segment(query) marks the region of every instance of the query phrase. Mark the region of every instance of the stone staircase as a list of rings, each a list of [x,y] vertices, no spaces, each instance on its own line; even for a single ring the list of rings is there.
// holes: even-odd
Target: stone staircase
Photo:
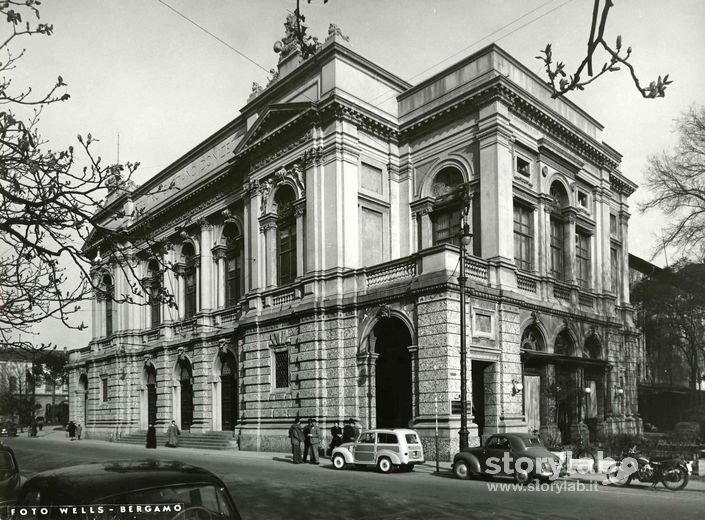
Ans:
[[[189,431],[182,431],[179,437],[179,447],[190,448],[196,448],[216,450],[225,450],[237,448],[237,443],[233,436],[232,432],[224,431],[211,431],[207,432],[193,433]],[[146,430],[141,430],[124,435],[117,440],[117,442],[132,444],[138,444],[144,446],[146,443]],[[157,447],[164,447],[167,437],[166,433],[162,431],[157,433]]]

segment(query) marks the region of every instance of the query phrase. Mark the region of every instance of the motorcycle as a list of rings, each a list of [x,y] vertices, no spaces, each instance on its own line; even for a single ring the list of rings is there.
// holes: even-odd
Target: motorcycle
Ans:
[[[633,479],[646,483],[652,483],[654,488],[660,481],[668,489],[674,491],[682,489],[687,485],[689,478],[689,465],[679,457],[655,457],[650,459],[639,452],[635,446],[623,452],[619,460],[612,465],[607,473],[607,483],[620,487],[629,485]]]

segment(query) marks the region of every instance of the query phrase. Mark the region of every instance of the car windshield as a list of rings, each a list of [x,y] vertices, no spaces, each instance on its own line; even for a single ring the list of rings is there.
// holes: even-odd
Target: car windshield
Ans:
[[[405,435],[407,444],[420,444],[420,442],[417,435],[413,433],[408,433]]]
[[[133,513],[140,513],[134,509],[138,504],[151,505],[153,514],[156,505],[171,505],[182,504],[181,514],[177,517],[173,511],[180,512],[171,507],[171,513],[149,517],[155,519],[176,518],[181,519],[192,518],[200,520],[206,520],[226,518],[239,518],[230,508],[223,489],[211,484],[196,484],[147,489],[104,498],[96,503],[111,504],[130,504],[133,508]]]
[[[526,441],[527,447],[536,446],[543,446],[543,445],[540,438],[535,436],[531,436],[533,437],[529,437]]]

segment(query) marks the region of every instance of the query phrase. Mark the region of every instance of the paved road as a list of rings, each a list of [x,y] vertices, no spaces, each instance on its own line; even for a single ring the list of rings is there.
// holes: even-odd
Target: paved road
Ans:
[[[73,464],[106,460],[148,458],[175,459],[209,468],[224,479],[245,519],[265,519],[310,520],[319,518],[374,519],[410,518],[427,519],[484,518],[511,519],[557,518],[604,519],[681,519],[702,517],[705,509],[705,493],[698,491],[671,492],[659,487],[654,490],[644,487],[623,489],[601,486],[575,491],[576,482],[561,482],[562,488],[548,491],[491,491],[487,481],[457,481],[448,471],[435,475],[431,466],[409,473],[383,475],[373,471],[353,470],[337,471],[323,458],[320,466],[291,464],[286,455],[245,452],[221,452],[183,448],[147,450],[143,447],[94,441],[70,441],[60,437],[35,439],[23,438],[10,439],[7,443],[15,449],[23,475],[28,477],[39,471]]]

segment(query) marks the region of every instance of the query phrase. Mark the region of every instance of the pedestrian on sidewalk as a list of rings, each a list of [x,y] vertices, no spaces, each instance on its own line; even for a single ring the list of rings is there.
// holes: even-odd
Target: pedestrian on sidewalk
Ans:
[[[153,424],[149,424],[147,431],[146,442],[146,448],[156,449],[157,445],[157,435],[155,426]]]
[[[347,422],[343,429],[342,439],[342,443],[346,443],[355,441],[355,436],[354,419],[350,418]]]
[[[303,427],[304,446],[303,455],[303,463],[308,462],[308,458],[310,449],[310,437],[311,419],[309,419],[307,425]]]
[[[72,421],[70,421],[67,426],[67,429],[68,435],[71,441],[75,440],[76,432],[76,424]]]
[[[289,436],[291,444],[293,460],[293,464],[299,464],[303,462],[301,448],[301,444],[304,439],[303,431],[300,424],[300,418],[296,417],[294,421],[289,430]]]
[[[332,451],[335,447],[339,446],[343,443],[342,439],[343,431],[339,424],[339,421],[335,421],[333,425],[330,430],[331,436],[331,441],[328,450],[328,456],[332,455]]]
[[[310,426],[308,435],[309,439],[311,454],[311,464],[319,465],[319,451],[318,453],[320,442],[320,433],[318,428],[316,419],[312,418],[310,421]]]
[[[83,429],[81,423],[77,423],[76,428],[77,440],[81,440],[82,431]]]
[[[169,447],[176,448],[178,445],[178,435],[180,435],[180,431],[176,424],[175,425],[175,420],[171,420],[171,424],[168,428],[167,433],[167,439],[166,446]]]

